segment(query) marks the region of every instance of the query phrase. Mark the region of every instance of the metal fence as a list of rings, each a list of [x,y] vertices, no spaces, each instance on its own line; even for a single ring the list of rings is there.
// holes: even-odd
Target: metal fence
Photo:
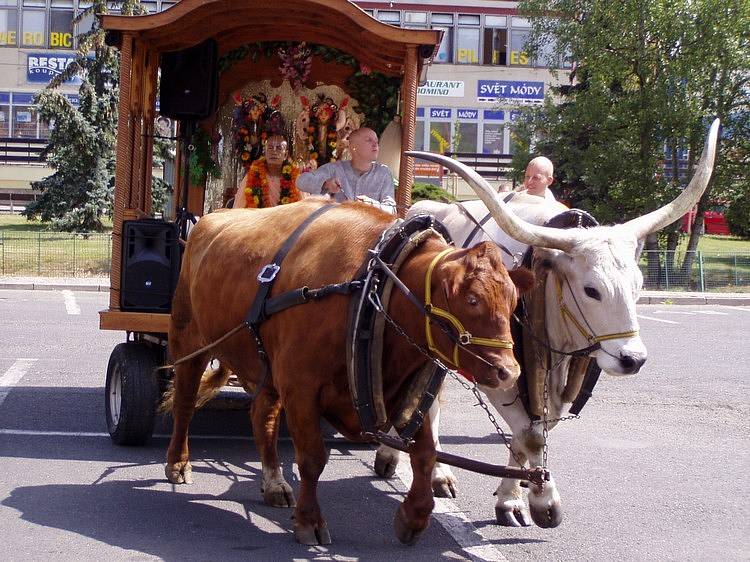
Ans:
[[[644,251],[642,255],[640,265],[644,278],[644,289],[672,291],[726,292],[750,292],[750,252],[728,253],[707,252],[659,251]]]
[[[111,234],[90,233],[78,234],[55,232],[12,232],[0,230],[0,274],[8,276],[47,276],[66,277],[106,275],[110,270],[112,239]]]
[[[78,277],[109,275],[112,250],[112,234],[79,234],[52,232],[16,232],[0,230],[0,275],[11,276],[51,276]],[[750,292],[750,252],[726,253],[707,252],[663,251],[643,251],[640,264],[644,279],[644,289],[675,291]]]

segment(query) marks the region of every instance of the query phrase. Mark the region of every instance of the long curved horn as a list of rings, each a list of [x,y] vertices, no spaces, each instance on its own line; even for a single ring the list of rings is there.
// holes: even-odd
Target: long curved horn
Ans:
[[[504,202],[500,199],[495,191],[484,178],[471,168],[462,163],[443,155],[419,151],[407,151],[405,155],[438,163],[461,176],[469,185],[486,206],[501,229],[514,239],[528,245],[569,251],[577,239],[574,230],[567,230],[557,229],[535,225],[525,221],[509,210]]]
[[[640,217],[630,220],[624,225],[635,233],[636,239],[640,239],[651,233],[655,232],[679,219],[696,204],[706,189],[712,172],[715,156],[720,121],[717,117],[713,122],[708,133],[702,154],[693,176],[687,187],[670,203],[658,209]]]

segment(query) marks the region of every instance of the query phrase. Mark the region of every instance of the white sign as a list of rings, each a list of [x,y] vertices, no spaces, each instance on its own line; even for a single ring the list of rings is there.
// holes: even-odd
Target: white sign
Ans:
[[[464,81],[458,81],[428,80],[425,85],[418,88],[418,95],[438,97],[464,97]]]

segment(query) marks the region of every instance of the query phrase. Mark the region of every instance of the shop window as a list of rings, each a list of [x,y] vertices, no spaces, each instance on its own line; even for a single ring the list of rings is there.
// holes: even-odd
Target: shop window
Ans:
[[[22,1],[23,6],[36,7],[41,7],[43,8],[47,6],[46,0],[23,0],[23,3]]]
[[[469,122],[458,122],[455,124],[454,143],[454,151],[462,153],[477,153],[477,140],[478,124]]]
[[[92,29],[95,19],[93,14],[88,14],[79,21],[76,25],[76,35],[77,37],[84,33],[88,32]]]
[[[0,104],[0,137],[10,137],[10,104]]]
[[[33,106],[14,106],[12,111],[13,115],[13,127],[14,137],[25,138],[37,138],[37,113]]]
[[[18,1],[16,0],[0,0],[0,6],[12,6],[17,7],[18,5]]]
[[[54,9],[56,7],[65,8],[73,8],[74,4],[73,0],[51,0],[51,5]]]
[[[414,145],[416,150],[423,151],[425,145],[424,141],[425,121],[421,120],[416,121],[415,137],[415,141]]]
[[[45,47],[45,17],[46,15],[44,11],[28,10],[24,10],[22,16],[21,46],[41,47]]]
[[[430,151],[441,154],[451,150],[451,122],[430,122],[430,137],[429,141],[430,145]]]
[[[72,49],[74,40],[73,31],[73,25],[72,21],[74,15],[72,10],[51,10],[50,15],[49,47],[53,49]]]
[[[18,13],[17,9],[7,10],[9,9],[0,9],[0,46],[18,46],[17,26],[18,18]]]
[[[161,9],[162,11],[167,9],[171,7],[177,3],[175,2],[161,2]],[[374,11],[370,10],[366,10],[367,13],[372,16]]]
[[[504,154],[504,126],[499,123],[484,123],[483,127],[482,142],[482,152],[485,154]]]
[[[157,2],[155,1],[143,1],[145,2],[141,2],[141,6],[145,8],[146,9],[148,14],[153,14],[157,12],[158,11]]]

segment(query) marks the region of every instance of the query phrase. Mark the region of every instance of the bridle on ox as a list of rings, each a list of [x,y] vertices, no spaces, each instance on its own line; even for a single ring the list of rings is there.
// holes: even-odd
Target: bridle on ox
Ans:
[[[512,340],[474,337],[467,331],[459,319],[449,312],[432,304],[431,291],[431,279],[434,268],[441,259],[454,250],[453,248],[447,248],[435,256],[427,269],[425,281],[425,303],[424,308],[426,313],[425,324],[426,338],[429,350],[443,360],[453,365],[456,369],[460,369],[459,356],[459,346],[474,345],[506,349],[514,349]],[[452,359],[441,352],[435,344],[432,334],[431,326],[434,321],[433,315],[446,320],[458,331],[458,339],[451,338],[454,342]],[[484,359],[479,357],[486,363]]]

